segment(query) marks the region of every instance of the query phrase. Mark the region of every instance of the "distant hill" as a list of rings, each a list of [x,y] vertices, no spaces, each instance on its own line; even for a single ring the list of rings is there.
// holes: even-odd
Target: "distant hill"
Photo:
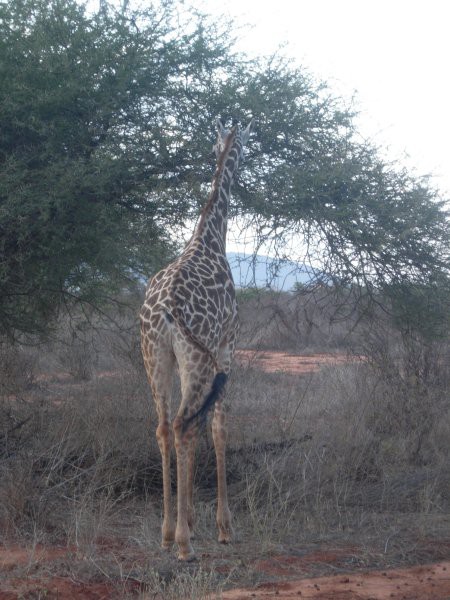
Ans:
[[[269,288],[282,291],[288,291],[292,290],[297,282],[304,284],[309,282],[317,278],[318,274],[314,269],[303,264],[290,261],[282,261],[270,257],[259,255],[249,255],[242,253],[229,252],[227,254],[236,287],[242,288],[247,287]]]

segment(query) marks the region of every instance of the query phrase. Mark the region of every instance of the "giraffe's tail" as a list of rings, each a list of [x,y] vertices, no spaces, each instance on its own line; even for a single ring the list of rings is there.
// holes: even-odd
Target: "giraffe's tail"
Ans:
[[[203,403],[200,409],[184,421],[183,426],[183,432],[185,432],[188,428],[194,424],[203,424],[206,419],[208,411],[213,407],[216,401],[220,396],[228,378],[227,374],[223,372],[220,372],[216,374],[212,383],[211,389],[205,398]]]

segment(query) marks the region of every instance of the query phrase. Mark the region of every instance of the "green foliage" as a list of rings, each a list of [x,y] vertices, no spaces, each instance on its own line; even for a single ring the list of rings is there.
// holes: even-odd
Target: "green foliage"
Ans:
[[[414,284],[407,281],[387,286],[385,292],[391,303],[394,321],[398,329],[405,335],[414,337],[419,335],[422,340],[426,342],[445,339],[450,331],[450,289],[448,280],[442,277],[430,281],[426,284]]]
[[[251,62],[234,54],[230,29],[221,29],[206,16],[178,13],[183,7],[177,2],[160,2],[141,12],[129,7],[119,11],[104,3],[99,13],[91,14],[73,0],[7,0],[0,7],[0,333],[45,331],[60,306],[76,300],[95,304],[138,278],[147,277],[172,255],[177,245],[176,229],[197,216],[215,165],[209,157],[217,115],[246,122],[253,115],[258,125],[233,196],[231,212],[258,232],[260,242],[267,240],[280,249],[288,239],[302,239],[315,267],[337,281],[377,288],[403,280],[422,285],[434,277],[447,278],[449,229],[442,201],[429,185],[385,164],[372,146],[355,140],[352,111],[304,72],[280,57]]]
[[[450,229],[444,201],[426,180],[413,178],[403,169],[397,169],[381,160],[376,149],[369,144],[355,141],[355,133],[350,114],[337,111],[331,98],[320,95],[308,102],[308,94],[301,95],[300,75],[286,71],[281,79],[277,69],[277,91],[296,86],[294,96],[302,102],[281,98],[278,112],[273,108],[275,116],[283,109],[283,117],[271,122],[262,135],[268,136],[255,151],[259,178],[247,171],[246,198],[262,217],[261,223],[265,238],[281,249],[290,235],[304,241],[308,254],[323,272],[342,283],[355,283],[382,287],[388,282],[405,278],[424,283],[435,272],[448,271],[448,244],[450,240]]]
[[[153,84],[163,89],[168,67],[166,57],[156,69],[149,60],[149,53],[158,53],[158,39],[165,35],[156,27],[139,35],[131,23],[107,13],[88,18],[82,7],[71,1],[42,2],[37,0],[2,3],[0,17],[0,101],[2,108],[0,124],[0,235],[1,253],[0,280],[2,299],[0,307],[0,332],[45,330],[49,319],[62,302],[75,298],[88,302],[98,301],[100,296],[123,285],[141,265],[158,264],[171,246],[157,218],[158,207],[145,202],[144,168],[136,169],[143,156],[136,155],[131,139],[139,113],[143,91]],[[146,237],[147,245],[137,243],[138,236]]]

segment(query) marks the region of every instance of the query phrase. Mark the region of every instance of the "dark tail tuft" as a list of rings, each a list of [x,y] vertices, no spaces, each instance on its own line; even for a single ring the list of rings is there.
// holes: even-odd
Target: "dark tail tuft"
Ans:
[[[210,391],[205,398],[203,403],[199,410],[183,422],[183,433],[195,422],[203,423],[206,419],[207,413],[214,405],[225,386],[228,377],[226,373],[220,372],[215,375]]]

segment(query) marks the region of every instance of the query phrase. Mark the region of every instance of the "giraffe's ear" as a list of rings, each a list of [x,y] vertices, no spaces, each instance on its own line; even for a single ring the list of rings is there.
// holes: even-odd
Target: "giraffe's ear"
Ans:
[[[217,118],[216,121],[216,126],[220,137],[223,138],[226,136],[227,132],[220,118]]]
[[[255,121],[256,120],[252,119],[247,127],[242,133],[242,141],[243,145],[247,144],[248,141],[251,134],[255,127]]]

